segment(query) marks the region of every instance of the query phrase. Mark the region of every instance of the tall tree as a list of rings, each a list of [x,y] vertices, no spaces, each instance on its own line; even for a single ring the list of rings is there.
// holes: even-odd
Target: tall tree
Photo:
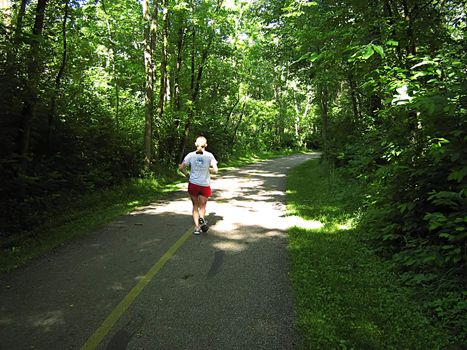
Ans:
[[[68,54],[67,43],[67,22],[69,14],[69,4],[70,0],[64,0],[64,12],[62,28],[63,50],[63,54],[61,62],[59,69],[55,78],[54,90],[52,94],[51,100],[48,120],[47,137],[47,151],[49,154],[50,150],[52,127],[56,114],[56,104],[60,89],[61,85],[62,77],[63,77],[67,61]]]
[[[168,0],[162,0],[162,23],[161,52],[160,75],[160,79],[159,98],[157,110],[158,120],[162,121],[164,117],[164,104],[166,99],[167,85],[167,72],[168,56],[169,16]],[[158,139],[160,142],[162,138],[159,135]],[[161,143],[159,147],[160,150],[163,146]]]
[[[191,67],[191,78],[189,98],[190,102],[187,120],[186,120],[179,153],[179,160],[182,161],[186,148],[193,121],[195,107],[197,102],[203,76],[203,71],[205,68],[212,44],[215,37],[215,30],[209,27],[211,23],[215,22],[215,19],[208,18],[204,18],[208,35],[205,43],[204,44],[204,48],[200,49],[197,47],[197,43],[203,46],[202,42],[197,41],[197,26],[192,27]],[[217,15],[222,6],[223,0],[216,0],[215,8],[212,15]],[[199,62],[196,68],[197,53],[199,49],[201,52]]]
[[[30,148],[30,144],[32,124],[36,115],[36,107],[38,96],[38,86],[42,67],[40,54],[42,34],[44,24],[45,12],[47,5],[47,0],[38,0],[35,13],[36,12],[29,53],[29,57],[27,67],[27,82],[25,89],[22,113],[22,125],[19,140],[19,153],[25,160],[28,155]]]
[[[144,46],[145,78],[145,123],[144,146],[144,161],[146,169],[149,169],[152,160],[153,150],[153,128],[154,122],[153,118],[154,108],[154,92],[155,74],[154,51],[156,43],[158,11],[158,4],[157,0],[153,0],[152,9],[151,9],[149,0],[145,0],[142,2],[143,8],[144,38]]]

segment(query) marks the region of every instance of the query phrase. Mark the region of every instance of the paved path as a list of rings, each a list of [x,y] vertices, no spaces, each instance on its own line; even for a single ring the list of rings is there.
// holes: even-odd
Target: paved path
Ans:
[[[296,332],[292,293],[287,274],[288,270],[285,231],[289,223],[285,215],[284,195],[286,173],[290,169],[317,154],[291,156],[259,163],[224,173],[213,180],[214,197],[208,204],[210,230],[201,236],[191,236],[191,205],[184,191],[120,218],[98,231],[81,238],[14,272],[0,277],[0,349],[79,349],[86,343],[90,348],[109,349],[290,349],[297,348],[301,340]]]

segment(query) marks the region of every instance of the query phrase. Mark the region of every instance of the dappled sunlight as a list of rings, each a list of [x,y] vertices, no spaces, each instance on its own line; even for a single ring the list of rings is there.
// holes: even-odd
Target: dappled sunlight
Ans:
[[[354,228],[356,223],[354,222],[356,221],[355,217],[350,217],[352,218],[349,218],[345,221],[341,223],[340,222],[337,226],[339,230],[350,230]]]
[[[242,201],[246,199],[249,199],[257,201],[269,200],[276,195],[283,195],[283,191],[274,191],[264,190],[265,181],[251,177],[246,178],[244,177],[238,178],[234,177],[232,178],[225,178],[216,180],[213,190],[217,191],[215,199],[225,200],[238,199]]]
[[[290,220],[285,215],[285,206],[283,202],[285,195],[284,191],[286,174],[273,171],[263,170],[264,166],[255,165],[246,169],[235,170],[224,176],[213,176],[211,185],[214,195],[208,202],[206,215],[211,226],[210,236],[220,239],[212,243],[214,247],[223,251],[240,252],[244,250],[249,246],[244,242],[253,243],[265,238],[278,237],[285,237],[285,232],[291,225]],[[152,215],[176,215],[191,216],[192,205],[186,192],[187,184],[182,183],[177,186],[180,190],[175,199],[168,201],[161,200],[132,212],[130,216]],[[139,244],[139,251],[143,252],[160,243],[157,239],[145,241]],[[223,219],[215,221],[211,219],[213,214]],[[304,227],[311,227],[309,222]]]
[[[187,213],[191,213],[191,202],[187,196],[184,198],[165,202],[161,202],[153,204],[143,208],[133,211],[130,215],[134,216],[141,215],[156,215],[168,213],[172,214],[187,215]]]
[[[65,324],[64,313],[61,309],[56,311],[49,311],[39,315],[29,317],[29,322],[35,327],[42,328],[45,332],[51,331],[53,327],[56,327]]]
[[[217,223],[215,227],[217,231],[231,232],[236,229],[238,225],[237,224],[230,221],[224,220],[223,220],[218,223]]]
[[[286,174],[278,173],[264,173],[262,174],[255,174],[255,176],[263,177],[268,178],[285,178],[286,176]]]
[[[240,252],[244,250],[248,247],[247,245],[240,242],[232,241],[221,241],[213,244],[211,245],[216,248],[225,251],[236,252]]]
[[[267,195],[259,193],[260,194],[252,195],[254,194],[250,195],[244,197],[247,199],[248,199],[256,201],[267,201],[272,199],[274,197],[270,195]]]
[[[230,225],[234,229],[233,231],[229,230],[226,231],[222,230],[223,226],[219,224],[208,234],[216,240],[212,243],[211,243],[214,248],[224,251],[234,253],[242,252],[250,248],[250,244],[260,243],[262,240],[274,238],[285,238],[285,231],[266,229],[262,226],[245,226],[238,224]]]
[[[244,228],[251,226],[261,226],[261,228],[268,230],[272,230],[276,229],[283,230],[287,229],[287,223],[281,216],[281,205],[273,206],[270,202],[256,201],[250,199],[242,201],[232,201],[227,203],[219,202],[209,203],[208,211],[212,211],[219,215],[223,216],[224,220],[216,225],[216,229],[223,230],[230,233],[232,229]]]
[[[294,227],[305,230],[318,230],[323,233],[333,234],[338,233],[342,231],[350,231],[353,227],[352,223],[347,222],[343,223],[328,222],[324,217],[322,221],[318,220],[307,220],[297,216],[288,216],[288,227],[290,228]]]
[[[277,239],[285,239],[288,227],[297,226],[316,229],[323,226],[321,222],[304,220],[298,217],[286,217],[284,205],[286,172],[268,171],[263,164],[233,172],[225,176],[217,178],[213,182],[214,198],[208,202],[207,211],[224,218],[213,225],[207,236],[213,239],[212,245],[215,249],[233,253],[243,252],[252,248],[251,244],[261,244],[267,240],[272,243]],[[289,168],[290,164],[284,164],[281,170]]]
[[[287,218],[287,222],[289,227],[296,227],[304,229],[313,230],[320,229],[324,227],[324,225],[322,222],[315,220],[306,220],[298,216],[288,216]]]
[[[344,224],[338,224],[337,226],[339,230],[350,230],[352,227],[350,225]]]
[[[252,170],[243,170],[239,172],[240,174],[245,175],[248,177],[252,177],[269,178],[281,178],[286,177],[286,174],[282,173],[276,173],[264,171],[259,171],[256,169]]]

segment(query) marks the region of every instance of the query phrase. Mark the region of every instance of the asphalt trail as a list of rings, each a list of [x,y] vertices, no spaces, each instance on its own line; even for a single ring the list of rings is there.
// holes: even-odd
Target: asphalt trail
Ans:
[[[295,327],[292,290],[287,276],[288,268],[285,231],[290,223],[285,214],[285,185],[287,170],[318,154],[291,156],[262,162],[224,173],[214,179],[212,184],[214,195],[207,208],[210,231],[198,237],[192,235],[180,244],[163,266],[135,293],[134,288],[144,280],[151,269],[191,227],[191,204],[184,190],[116,220],[102,229],[66,245],[20,269],[0,277],[0,349],[80,349],[129,294],[136,294],[122,314],[115,318],[110,329],[102,332],[96,349],[291,349],[299,347],[300,339]]]

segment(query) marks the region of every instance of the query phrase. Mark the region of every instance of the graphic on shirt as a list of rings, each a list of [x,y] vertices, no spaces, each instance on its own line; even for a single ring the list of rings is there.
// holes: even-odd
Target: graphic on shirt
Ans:
[[[190,152],[185,158],[183,162],[191,168],[189,181],[194,184],[201,186],[210,186],[210,180],[209,165],[218,163],[212,154],[206,151],[201,155],[195,153],[197,152]]]

